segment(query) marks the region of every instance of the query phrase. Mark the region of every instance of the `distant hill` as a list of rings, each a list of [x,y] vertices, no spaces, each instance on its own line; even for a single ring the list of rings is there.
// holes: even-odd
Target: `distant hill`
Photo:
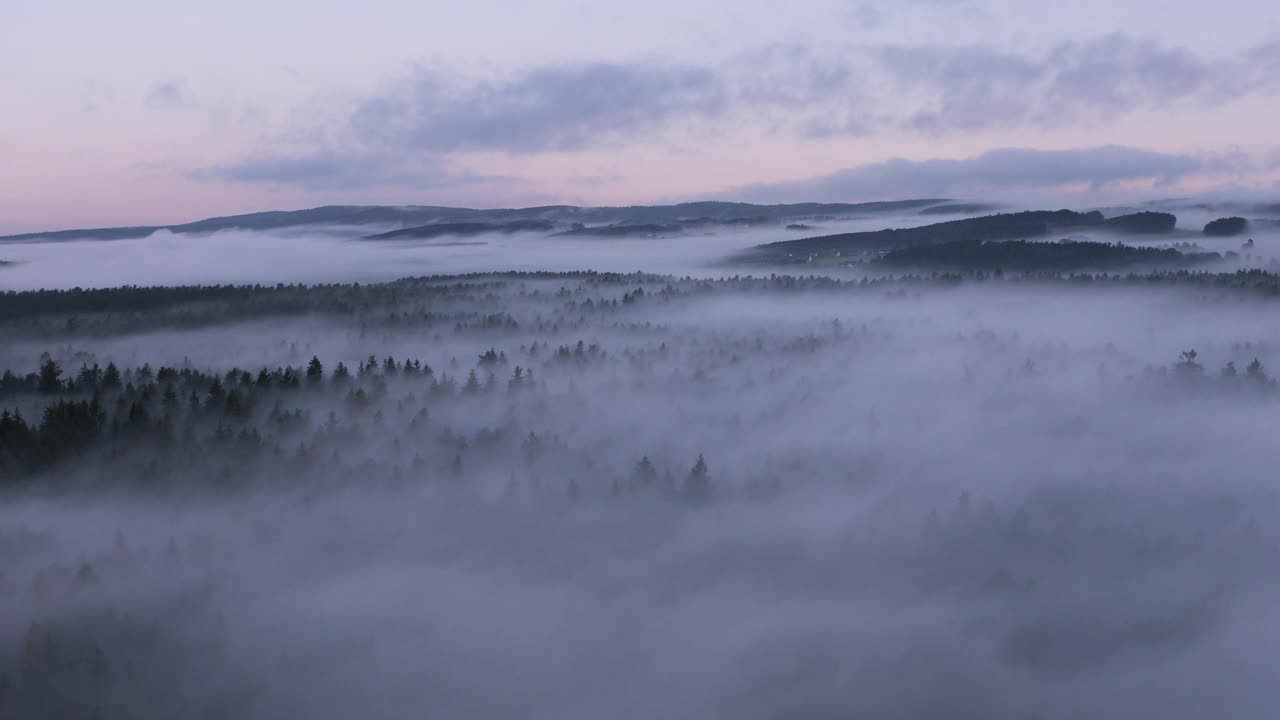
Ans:
[[[1249,224],[1245,218],[1236,216],[1216,219],[1206,224],[1202,231],[1205,236],[1218,237],[1229,237],[1239,235],[1245,232]]]
[[[1010,240],[1044,238],[1054,231],[1077,229],[1099,230],[1119,234],[1151,234],[1171,232],[1176,225],[1176,216],[1166,213],[1144,212],[1107,218],[1099,211],[1079,212],[1067,210],[1051,211],[1026,211],[947,221],[918,227],[845,233],[774,242],[758,246],[738,255],[734,260],[751,264],[787,264],[887,252],[906,248],[964,241]]]
[[[982,213],[991,213],[1000,209],[999,206],[989,204],[977,203],[948,203],[924,208],[920,210],[920,214],[925,215],[932,215],[963,214],[972,215]]]
[[[996,270],[1030,272],[1062,272],[1127,269],[1137,267],[1160,268],[1182,267],[1219,261],[1223,257],[1217,253],[1182,252],[1172,248],[1138,247],[1116,243],[1081,241],[1042,242],[1034,241],[985,241],[964,240],[891,251],[873,263],[885,268],[924,270]]]
[[[1176,226],[1176,216],[1169,213],[1147,211],[1110,218],[1104,221],[1102,228],[1110,231],[1125,234],[1163,234],[1172,232]]]
[[[737,258],[749,262],[807,262],[811,256],[847,256],[959,241],[1000,240],[1043,237],[1053,230],[1077,227],[1099,226],[1105,220],[1100,212],[1080,213],[1068,210],[1053,211],[1031,211],[949,221],[913,228],[845,233],[776,242],[758,246]]]
[[[520,232],[549,232],[555,228],[554,223],[538,220],[522,220],[506,223],[442,223],[413,227],[366,236],[362,239],[373,241],[380,241],[414,239],[428,239],[446,236],[472,236],[490,233],[510,234]]]
[[[627,237],[647,237],[680,234],[685,232],[690,226],[683,224],[664,225],[658,224],[616,224],[610,225],[589,227],[580,225],[563,232],[556,233],[557,236]],[[697,223],[703,227],[709,223]]]
[[[400,229],[414,229],[431,225],[476,223],[501,225],[524,222],[542,222],[569,229],[575,224],[587,225],[760,224],[821,217],[852,217],[914,211],[947,203],[946,199],[934,198],[897,201],[849,204],[833,203],[807,203],[772,205],[710,201],[655,206],[587,207],[560,205],[507,209],[479,209],[430,206],[328,206],[296,211],[273,211],[206,219],[184,224],[83,229],[30,233],[0,237],[0,242],[47,241],[82,239],[118,240],[144,237],[161,230],[177,233],[203,233],[234,229],[255,230],[276,230],[294,227],[325,225],[338,227],[391,226]]]

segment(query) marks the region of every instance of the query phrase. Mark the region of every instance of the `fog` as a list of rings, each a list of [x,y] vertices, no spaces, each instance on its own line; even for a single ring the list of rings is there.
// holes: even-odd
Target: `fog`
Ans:
[[[5,326],[0,365],[21,379],[51,358],[71,381],[82,367],[119,365],[120,388],[93,378],[59,391],[70,400],[98,397],[108,418],[96,444],[0,485],[0,718],[799,717],[883,718],[1272,717],[1280,694],[1268,671],[1280,658],[1280,537],[1279,448],[1270,430],[1280,399],[1269,373],[1280,366],[1280,320],[1273,293],[1177,275],[1086,283],[1046,279],[873,279],[849,272],[822,278],[733,277],[719,264],[731,251],[789,236],[776,228],[692,237],[625,240],[486,235],[475,244],[356,242],[344,232],[243,233],[1,246],[4,288],[243,282],[369,282],[464,272],[593,270],[656,275],[505,274],[211,298],[195,295],[116,308],[92,297],[67,310],[40,306]],[[305,366],[314,355],[325,374],[292,388],[225,373]],[[0,405],[38,420],[50,393],[14,385]],[[911,220],[875,217],[823,229],[877,229]],[[1238,249],[1242,239],[1177,238],[1211,249]],[[1266,261],[1276,238],[1255,230],[1257,265]],[[179,388],[172,406],[159,398],[167,382]],[[333,377],[340,361],[354,377]]]
[[[962,217],[914,214],[878,214],[858,218],[806,221],[811,230],[786,230],[780,225],[738,229],[723,227],[688,234],[630,238],[562,237],[522,233],[372,242],[359,239],[389,228],[304,226],[275,232],[232,230],[203,234],[176,234],[162,230],[144,238],[106,241],[92,238],[46,242],[0,243],[0,260],[15,264],[0,267],[0,290],[174,284],[381,282],[408,276],[481,272],[591,270],[609,272],[647,272],[714,277],[724,273],[726,257],[762,243],[826,234],[910,227]],[[1096,232],[1059,233],[1046,238],[1154,243],[1195,242],[1208,251],[1238,251],[1243,238],[1201,238],[1199,229],[1216,214],[1208,210],[1178,210],[1180,223],[1177,233],[1163,238],[1119,238]],[[1280,226],[1255,223],[1248,234],[1258,244],[1241,266],[1263,266],[1276,258]],[[1132,212],[1133,208],[1108,208],[1108,215]]]
[[[574,238],[522,233],[379,242],[361,241],[361,237],[388,229],[383,227],[303,228],[274,232],[232,230],[206,234],[174,234],[164,230],[142,239],[107,241],[88,239],[58,242],[0,245],[0,259],[18,263],[0,274],[0,289],[24,289],[117,286],[121,285],[386,281],[408,276],[512,270],[588,270],[626,272],[706,272],[732,252],[766,242],[805,236],[777,227],[664,237],[618,238]],[[878,228],[883,220],[852,220],[824,225],[822,232]],[[903,217],[892,221],[922,223],[927,218]]]

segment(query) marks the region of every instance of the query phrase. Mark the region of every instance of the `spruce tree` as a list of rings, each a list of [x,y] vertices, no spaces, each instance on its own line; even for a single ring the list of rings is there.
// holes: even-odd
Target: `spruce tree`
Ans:
[[[323,365],[317,356],[313,356],[306,369],[306,375],[308,382],[313,384],[318,383],[323,379],[324,373]]]
[[[38,391],[44,394],[55,394],[61,391],[63,387],[61,376],[63,371],[59,365],[54,360],[50,358],[43,363],[40,369],[38,384]]]
[[[684,486],[684,496],[686,500],[695,504],[701,504],[710,500],[714,490],[711,478],[703,456],[700,453],[694,466],[686,478]]]
[[[114,362],[109,362],[104,372],[102,382],[103,388],[115,389],[121,387],[122,383],[121,374],[118,368]]]

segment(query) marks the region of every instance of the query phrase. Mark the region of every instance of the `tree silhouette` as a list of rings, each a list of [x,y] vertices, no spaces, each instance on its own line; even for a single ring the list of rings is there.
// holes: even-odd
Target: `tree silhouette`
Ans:
[[[633,468],[631,475],[631,483],[635,488],[642,489],[647,489],[656,485],[658,478],[658,472],[656,467],[646,455],[641,460],[637,462]],[[705,462],[702,469],[705,473]]]
[[[113,389],[120,388],[122,383],[121,374],[118,368],[114,362],[109,362],[103,374],[102,384],[104,388]]]
[[[473,369],[469,372],[467,380],[463,388],[464,393],[471,394],[477,394],[482,390],[482,386],[478,378],[476,371]]]
[[[318,383],[323,379],[324,373],[323,365],[317,356],[313,356],[306,369],[306,375],[308,382],[313,384]]]
[[[695,504],[703,504],[710,500],[714,491],[713,483],[703,456],[700,453],[695,464],[685,479],[683,491],[684,498],[688,501]]]
[[[61,380],[62,370],[60,366],[51,358],[45,360],[40,369],[38,384],[38,391],[44,394],[56,394],[62,390],[63,384]]]
[[[207,392],[207,396],[211,407],[214,402],[223,400],[225,397],[225,390],[221,380],[215,376],[210,383]]]
[[[1265,383],[1268,379],[1267,375],[1260,360],[1256,356],[1246,369],[1246,376],[1251,380],[1261,383]]]
[[[1178,372],[1186,377],[1196,377],[1203,374],[1203,366],[1197,360],[1198,355],[1194,348],[1180,353],[1180,360],[1175,366]]]

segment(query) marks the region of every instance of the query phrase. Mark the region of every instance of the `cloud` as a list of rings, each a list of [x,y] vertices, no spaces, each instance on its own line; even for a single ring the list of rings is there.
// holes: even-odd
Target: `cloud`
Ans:
[[[162,110],[183,108],[187,103],[187,98],[182,84],[175,80],[159,82],[149,90],[144,99],[144,105],[150,110]]]
[[[226,165],[200,169],[190,174],[194,179],[291,185],[310,190],[348,190],[382,186],[414,187],[424,189],[462,186],[481,183],[507,182],[509,178],[480,175],[456,168],[447,160],[439,157],[407,156],[374,152],[351,152],[339,150],[320,150],[298,154],[267,154]]]
[[[1166,154],[1122,146],[1105,146],[1096,148],[1060,150],[1040,150],[1020,148],[994,149],[973,157],[962,159],[936,159],[917,161],[898,158],[879,163],[858,166],[809,180],[751,185],[734,194],[742,199],[775,202],[795,200],[830,201],[895,197],[944,195],[995,189],[1042,189],[1084,184],[1097,188],[1113,182],[1148,181],[1167,184],[1189,174],[1207,169],[1212,163],[1189,155]]]
[[[1263,160],[1263,167],[1267,170],[1275,170],[1280,169],[1280,148],[1275,148],[1266,154]]]
[[[863,2],[855,5],[850,11],[850,15],[858,25],[864,29],[869,30],[875,29],[883,25],[885,21],[884,14],[881,10],[871,3]]]
[[[110,85],[95,79],[87,79],[82,86],[82,102],[81,107],[84,112],[89,113],[95,112],[114,103],[116,98],[115,91]]]
[[[516,153],[575,150],[626,141],[648,134],[676,119],[716,116],[726,108],[725,87],[714,71],[707,68],[673,65],[595,63],[537,67],[504,80],[470,83],[441,73],[419,69],[393,86],[360,102],[350,121],[351,130],[365,142],[439,152],[474,150],[499,150]]]
[[[846,9],[856,25],[865,30],[877,30],[904,16],[921,15],[930,22],[982,21],[990,19],[990,14],[982,4],[976,0],[859,0]]]
[[[877,62],[900,91],[913,94],[918,107],[899,118],[906,127],[935,134],[1005,127],[1055,127],[1106,120],[1127,112],[1166,108],[1182,103],[1203,105],[1231,100],[1255,92],[1275,92],[1276,81],[1239,84],[1238,77],[1255,75],[1249,52],[1234,61],[1206,60],[1185,49],[1118,34],[1088,40],[1061,43],[1038,55],[1011,53],[983,46],[887,46],[876,51]]]
[[[1280,87],[1280,44],[1253,47],[1226,59],[1210,59],[1182,48],[1121,34],[1062,43],[1034,52],[1015,52],[978,45],[857,45],[826,53],[801,45],[769,45],[704,66],[651,61],[570,63],[536,66],[489,79],[419,66],[373,92],[349,99],[346,106],[327,104],[296,113],[311,120],[312,126],[265,144],[272,147],[310,137],[290,155],[251,156],[207,173],[238,181],[270,181],[308,186],[320,183],[387,184],[418,180],[420,170],[405,167],[404,157],[429,156],[434,163],[461,153],[484,152],[517,155],[611,149],[671,138],[681,132],[712,128],[719,138],[744,125],[781,135],[812,139],[906,131],[930,136],[980,133],[1000,129],[1039,129],[1102,124],[1130,112],[1220,105],[1245,96],[1274,94]],[[152,91],[155,105],[181,101],[181,88],[169,82]],[[354,163],[346,169],[334,165],[345,158]]]
[[[379,185],[434,187],[499,179],[439,170],[451,154],[472,151],[495,151],[516,154],[571,151],[625,144],[656,133],[678,120],[717,117],[727,106],[723,81],[710,69],[679,65],[588,63],[537,67],[502,79],[481,81],[420,67],[379,91],[357,99],[334,126],[296,129],[280,143],[295,146],[293,153],[270,152],[193,173],[196,177],[244,182],[270,182],[312,188],[340,188]]]

